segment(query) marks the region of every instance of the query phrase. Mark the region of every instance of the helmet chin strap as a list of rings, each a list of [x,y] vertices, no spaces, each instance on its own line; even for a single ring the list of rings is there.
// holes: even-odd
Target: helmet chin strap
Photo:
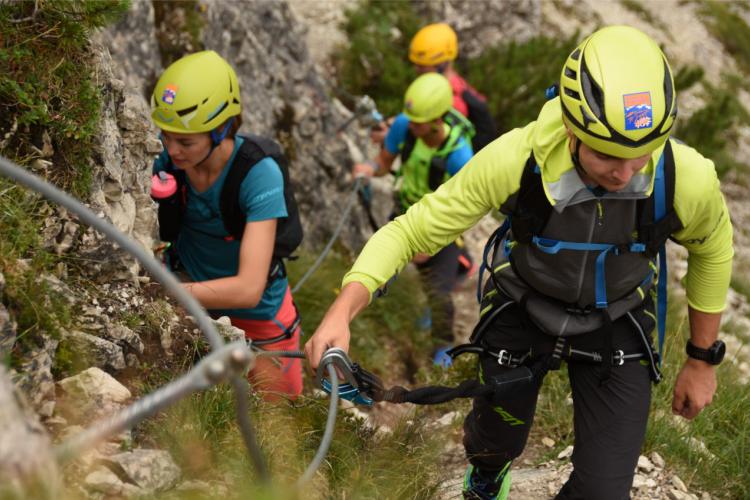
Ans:
[[[219,132],[217,132],[218,128],[211,131],[210,134],[212,144],[210,149],[206,156],[199,162],[195,165],[197,166],[200,165],[208,159],[216,148],[217,148],[226,137],[231,127],[234,122],[234,118],[232,116],[227,122],[223,129]]]
[[[593,178],[588,174],[580,161],[580,148],[582,141],[577,137],[575,137],[576,143],[575,152],[571,154],[571,157],[575,168],[579,175],[580,176],[584,176],[589,179]],[[598,197],[602,196],[610,191],[605,188],[597,184],[594,188],[588,187],[594,195]]]
[[[574,136],[576,143],[575,148],[575,152],[571,153],[571,157],[575,168],[579,175],[583,175],[589,177],[587,173],[582,165],[580,161],[580,155],[579,157],[581,143],[582,141],[578,137]]]

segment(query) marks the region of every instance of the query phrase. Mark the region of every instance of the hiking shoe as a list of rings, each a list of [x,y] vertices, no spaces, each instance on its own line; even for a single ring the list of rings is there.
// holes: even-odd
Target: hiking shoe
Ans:
[[[485,473],[476,468],[472,464],[468,466],[464,479],[463,499],[467,500],[504,500],[508,498],[511,482],[509,470],[510,466],[510,461],[502,470]]]
[[[445,369],[452,367],[452,359],[448,352],[452,347],[451,345],[445,346],[439,347],[433,351],[433,361],[434,365],[439,366]]]

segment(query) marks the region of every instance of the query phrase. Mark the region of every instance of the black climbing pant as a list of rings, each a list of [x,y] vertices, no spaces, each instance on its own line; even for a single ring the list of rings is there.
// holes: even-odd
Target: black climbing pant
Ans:
[[[574,469],[557,499],[615,500],[628,499],[636,465],[645,434],[651,395],[649,368],[639,360],[612,367],[610,380],[602,385],[601,364],[574,362],[568,363],[568,375],[572,392],[575,440],[572,458]],[[476,398],[464,424],[464,444],[468,458],[475,467],[486,470],[497,470],[520,455],[525,446],[534,417],[541,380],[536,389],[512,400],[492,402],[485,398]],[[535,352],[550,352],[556,339],[546,335],[527,319],[517,305],[512,305],[499,314],[483,336],[487,346],[494,351],[501,349],[523,352],[534,346]],[[634,322],[634,317],[645,318],[638,325],[648,336],[655,325],[644,313],[620,318],[613,323],[613,348],[629,353],[645,352],[644,340]],[[574,348],[584,350],[601,350],[600,330],[569,339]],[[497,358],[484,355],[479,360],[480,375],[485,379],[508,368],[498,365]],[[564,405],[559,411],[568,411]]]
[[[453,344],[454,340],[453,333],[454,306],[451,294],[459,279],[459,269],[458,258],[461,252],[459,248],[455,243],[451,243],[424,263],[417,265],[428,301],[432,317],[432,337],[438,344]]]

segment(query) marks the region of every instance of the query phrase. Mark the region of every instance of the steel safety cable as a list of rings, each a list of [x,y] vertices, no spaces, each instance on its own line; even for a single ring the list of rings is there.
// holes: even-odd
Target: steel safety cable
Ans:
[[[213,350],[219,350],[225,343],[216,331],[210,319],[196,300],[182,288],[174,276],[164,268],[160,262],[150,255],[137,243],[71,196],[0,155],[0,174],[5,176],[39,193],[46,198],[62,206],[75,215],[84,223],[98,230],[131,255],[164,286],[166,290],[194,317]],[[261,480],[266,481],[270,480],[257,443],[253,438],[254,434],[247,413],[249,384],[240,377],[232,377],[238,412],[243,409],[245,417],[238,419],[243,439]],[[141,414],[127,412],[145,412],[149,410],[147,406],[138,407],[134,410],[130,410],[137,402],[121,412],[128,415],[121,417],[127,422]]]
[[[322,251],[316,260],[308,269],[292,289],[293,294],[302,286],[317,269],[321,264],[330,251],[334,242],[335,242],[343,228],[345,223],[349,216],[356,200],[358,196],[358,192],[363,181],[363,177],[356,177],[351,194],[345,206],[341,217],[331,237]]]

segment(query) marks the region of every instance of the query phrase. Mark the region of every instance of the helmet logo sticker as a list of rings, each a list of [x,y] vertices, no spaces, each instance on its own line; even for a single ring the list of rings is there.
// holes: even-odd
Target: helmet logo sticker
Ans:
[[[653,125],[653,110],[651,100],[650,92],[640,92],[636,93],[623,95],[625,118],[625,130],[636,130],[646,128],[651,128]]]
[[[169,104],[173,104],[175,99],[178,88],[178,86],[173,84],[168,84],[165,88],[161,98],[164,103]]]

